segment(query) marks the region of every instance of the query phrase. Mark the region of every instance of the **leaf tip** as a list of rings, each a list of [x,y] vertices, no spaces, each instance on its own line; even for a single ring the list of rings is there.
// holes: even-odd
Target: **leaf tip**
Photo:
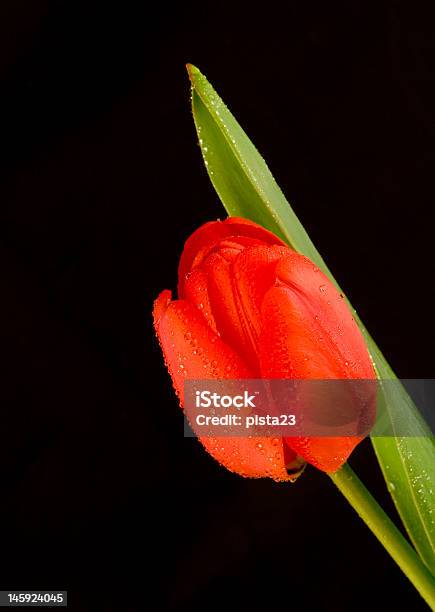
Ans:
[[[187,63],[186,66],[187,71],[192,84],[195,77],[195,76],[200,75],[200,72],[193,64]]]

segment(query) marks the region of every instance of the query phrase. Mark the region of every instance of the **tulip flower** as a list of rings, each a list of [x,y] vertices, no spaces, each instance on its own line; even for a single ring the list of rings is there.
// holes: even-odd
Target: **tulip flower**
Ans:
[[[179,265],[178,299],[173,300],[170,291],[164,290],[154,303],[155,328],[174,387],[183,406],[184,379],[239,379],[248,378],[325,380],[330,379],[375,379],[374,370],[363,338],[343,297],[324,274],[307,258],[293,251],[276,236],[255,223],[233,217],[226,220],[206,223],[193,233],[186,243]],[[293,480],[307,462],[326,472],[334,472],[344,463],[361,438],[356,436],[332,437],[301,437],[283,438],[233,437],[199,438],[207,451],[226,468],[247,477],[269,476],[278,481]]]

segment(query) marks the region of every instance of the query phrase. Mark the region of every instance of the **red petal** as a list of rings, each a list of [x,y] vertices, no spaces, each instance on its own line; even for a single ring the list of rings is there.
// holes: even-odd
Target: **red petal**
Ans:
[[[283,443],[281,438],[250,438],[234,437],[218,438],[204,437],[199,439],[206,450],[220,463],[229,470],[245,477],[255,478],[270,477],[277,481],[284,481],[293,480],[294,476],[288,474],[285,467]]]
[[[254,332],[250,321],[246,319],[242,310],[234,284],[235,280],[233,275],[231,262],[224,258],[221,253],[214,253],[207,258],[204,268],[207,275],[208,283],[208,291],[211,307],[217,328],[223,340],[240,354],[256,375],[259,374],[257,353]]]
[[[231,227],[234,235],[248,236],[257,238],[268,244],[273,244],[284,245],[284,242],[274,234],[263,227],[250,220],[239,217],[229,217],[224,220],[225,225]]]
[[[207,277],[204,271],[198,268],[188,274],[185,282],[184,293],[184,298],[191,303],[195,305],[202,314],[213,331],[217,332],[216,324],[213,316],[209,299]]]
[[[250,238],[262,243],[283,245],[283,242],[273,234],[260,226],[250,221],[240,218],[232,217],[226,219],[224,222],[218,221],[206,223],[196,230],[187,240],[180,260],[178,273],[179,281],[179,288],[178,286],[179,297],[184,297],[184,282],[185,277],[194,267],[199,265],[210,252],[217,243],[226,238],[230,238],[246,247],[246,242],[242,238]]]
[[[244,249],[234,260],[232,267],[232,271],[235,282],[235,286],[245,318],[250,321],[255,331],[257,342],[261,329],[261,306],[265,293],[274,284],[276,265],[282,257],[291,252],[287,247],[281,246],[254,246]]]
[[[259,376],[258,349],[258,339],[261,331],[260,308],[264,294],[274,281],[276,264],[281,256],[289,251],[284,247],[263,245],[246,248],[238,254],[234,251],[220,250],[209,255],[202,267],[207,276],[208,282],[208,293],[212,312],[222,339],[239,353],[255,372]]]
[[[195,306],[184,300],[168,301],[168,291],[164,291],[157,299],[154,307],[156,331],[164,354],[166,364],[169,370],[177,394],[183,403],[184,378],[196,379],[219,378],[249,378],[251,373],[239,356],[219,338],[219,337],[208,325],[200,312]]]
[[[278,263],[276,268],[277,284],[266,293],[262,306],[262,330],[259,347],[262,378],[326,379],[374,379],[374,371],[363,339],[344,301],[330,282],[309,260],[292,252]],[[326,438],[293,438],[285,438],[286,444],[310,463],[325,471],[335,471],[343,464],[361,438],[354,437]]]
[[[170,301],[170,292],[164,291],[156,300],[154,308],[155,327],[174,386],[182,405],[184,392],[184,379],[231,378],[252,378],[252,373],[237,354],[222,341],[207,324],[196,307],[184,300]],[[282,439],[258,438],[225,438],[201,438],[200,440],[208,452],[226,468],[243,476],[252,477],[270,476],[276,480],[289,480],[285,467]]]
[[[307,258],[291,251],[280,260],[275,269],[277,287],[270,290],[270,294],[264,304],[264,336],[267,347],[264,351],[265,368],[279,371],[281,377],[288,377],[283,373],[289,368],[288,376],[293,378],[326,379],[374,379],[374,370],[363,338],[344,299],[324,274]],[[279,345],[275,351],[271,351],[271,331]],[[276,330],[277,324],[282,330],[287,329],[287,335]],[[270,330],[272,319],[274,328]],[[284,351],[285,346],[291,353]]]

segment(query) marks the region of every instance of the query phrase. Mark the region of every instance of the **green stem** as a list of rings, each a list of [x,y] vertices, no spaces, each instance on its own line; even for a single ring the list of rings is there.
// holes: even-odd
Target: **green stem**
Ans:
[[[431,608],[435,610],[435,580],[431,573],[417,555],[415,551],[358,478],[349,465],[345,464],[336,472],[329,475],[334,483],[371,530]]]

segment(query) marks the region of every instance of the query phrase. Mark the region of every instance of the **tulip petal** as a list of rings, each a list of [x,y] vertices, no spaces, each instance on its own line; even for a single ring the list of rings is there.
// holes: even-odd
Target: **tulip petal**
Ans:
[[[374,372],[363,339],[344,301],[330,282],[307,258],[292,252],[276,266],[276,285],[267,291],[262,304],[262,333],[260,337],[259,349],[262,378],[321,379],[374,379]],[[339,437],[290,437],[285,439],[285,443],[308,462],[327,472],[336,471],[346,460],[354,448],[362,438],[355,436]]]
[[[169,291],[163,291],[154,303],[154,317],[155,327],[174,386],[182,404],[183,403],[185,379],[250,378],[251,372],[238,355],[220,339],[218,335],[211,329],[200,312],[195,306],[184,300],[171,301]]]
[[[222,338],[227,344],[235,349],[243,358],[255,375],[259,375],[259,369],[257,356],[255,332],[250,320],[245,317],[235,288],[231,262],[221,253],[212,253],[207,259],[203,267],[207,275],[208,283],[208,294],[213,315]]]
[[[206,450],[220,463],[229,470],[245,477],[254,478],[270,477],[278,482],[285,481],[294,481],[303,470],[305,465],[291,449],[293,472],[287,472],[284,461],[289,461],[288,455],[284,456],[283,438],[235,437],[208,438],[203,437],[199,439]]]
[[[249,245],[246,239],[254,240],[258,244],[283,245],[282,241],[272,233],[258,225],[246,219],[231,217],[223,221],[217,221],[205,223],[192,234],[187,240],[180,260],[178,272],[179,282],[178,292],[180,298],[184,298],[184,284],[186,275],[196,267],[200,265],[217,243],[226,238],[231,238],[235,242],[243,246]]]
[[[183,406],[184,379],[253,378],[252,373],[238,355],[217,336],[204,319],[199,310],[193,305],[184,300],[171,301],[170,291],[163,291],[155,302],[154,313],[155,329],[177,394]],[[293,480],[295,476],[287,474],[284,462],[284,451],[282,439],[243,437],[201,437],[200,441],[209,453],[219,462],[228,469],[246,477],[260,477],[269,476],[277,481],[286,480]]]
[[[222,338],[239,353],[255,372],[259,376],[258,347],[258,339],[261,329],[260,309],[262,300],[267,289],[273,284],[275,277],[275,267],[280,258],[291,250],[281,246],[260,245],[262,246],[249,246],[239,252],[230,250],[226,247],[214,252],[208,256],[202,267],[208,278],[208,294],[213,315]]]
[[[264,328],[260,340],[260,357],[262,376],[268,378],[294,378],[311,379],[314,371],[318,378],[331,379],[334,374],[328,359],[316,353],[316,345],[309,341],[303,330],[305,319],[298,308],[298,303],[294,309],[292,302],[292,296],[287,288],[274,287],[266,294],[262,309]],[[360,438],[285,437],[285,443],[308,462],[326,472],[334,471],[342,465],[360,440]]]
[[[245,318],[250,321],[256,335],[256,350],[261,329],[261,306],[265,293],[274,283],[276,272],[276,266],[281,258],[291,251],[288,247],[280,246],[248,246],[233,260],[232,271],[235,289]]]
[[[198,268],[187,274],[184,287],[184,299],[195,305],[202,314],[213,331],[217,333],[216,323],[212,312],[208,292],[208,286],[207,277],[204,271]]]
[[[275,269],[276,277],[275,285],[283,291],[272,290],[267,301],[263,304],[272,318],[287,328],[289,336],[282,337],[282,341],[288,341],[292,348],[289,376],[296,378],[323,379],[374,379],[375,373],[364,340],[343,297],[321,271],[306,257],[290,251],[285,257],[281,258]],[[275,359],[279,354],[269,354],[266,359]],[[269,320],[265,315],[264,322],[267,329]],[[266,329],[265,337],[270,333]],[[280,368],[285,364],[281,363]]]

